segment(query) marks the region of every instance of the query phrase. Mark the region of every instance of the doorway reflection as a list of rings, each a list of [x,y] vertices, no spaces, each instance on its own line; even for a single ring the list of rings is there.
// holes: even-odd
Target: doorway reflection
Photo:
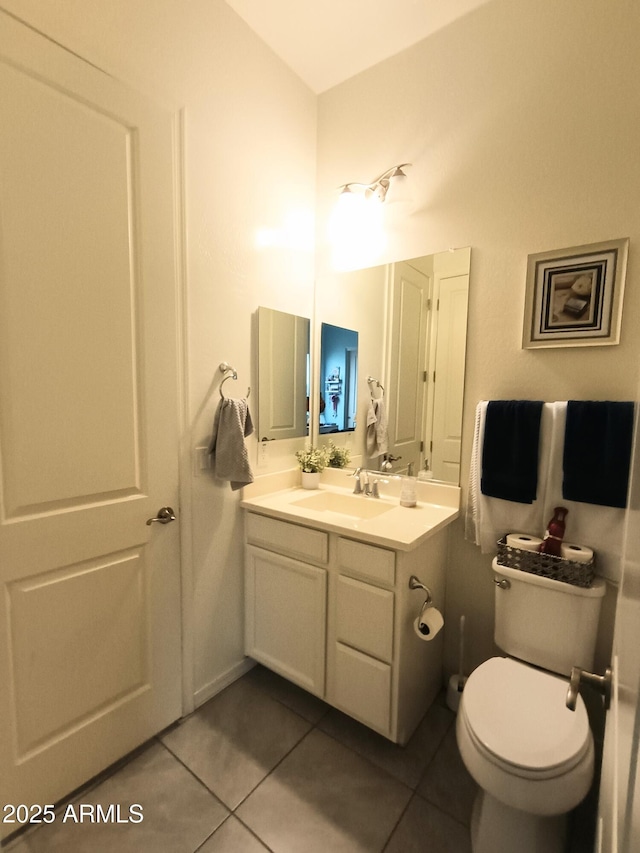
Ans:
[[[319,434],[347,432],[355,430],[357,413],[357,375],[358,353],[358,332],[322,322],[321,334],[320,374],[321,378],[320,399]]]

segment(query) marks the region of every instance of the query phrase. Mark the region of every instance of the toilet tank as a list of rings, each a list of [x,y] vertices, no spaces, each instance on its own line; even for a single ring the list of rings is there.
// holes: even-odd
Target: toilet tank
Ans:
[[[499,565],[494,558],[493,567],[496,582],[506,578],[510,588],[495,587],[495,642],[506,654],[568,677],[573,665],[592,671],[594,653],[601,605],[606,587],[604,579],[596,578],[590,588],[584,588]]]

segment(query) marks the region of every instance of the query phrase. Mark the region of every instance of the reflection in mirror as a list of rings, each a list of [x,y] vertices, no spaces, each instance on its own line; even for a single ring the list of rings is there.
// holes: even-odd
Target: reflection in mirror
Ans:
[[[258,434],[260,441],[308,436],[309,359],[310,321],[306,318],[267,308],[258,307]]]
[[[366,377],[375,377],[384,389],[383,405],[375,407],[382,415],[388,435],[387,456],[393,458],[392,472],[402,473],[410,464],[414,474],[450,483],[459,483],[462,412],[464,384],[470,249],[464,248],[357,271],[332,275],[318,281],[316,287],[316,318],[355,326],[359,331],[359,359],[362,377],[358,389],[356,429],[351,456],[361,456],[363,464],[373,469],[380,469],[385,459],[367,437],[375,425],[371,423],[371,400],[382,395],[381,387],[366,382]],[[326,369],[322,365],[321,389],[324,383]]]
[[[319,434],[355,431],[357,412],[357,391],[358,332],[322,322],[321,331],[320,368],[321,383],[319,407]]]

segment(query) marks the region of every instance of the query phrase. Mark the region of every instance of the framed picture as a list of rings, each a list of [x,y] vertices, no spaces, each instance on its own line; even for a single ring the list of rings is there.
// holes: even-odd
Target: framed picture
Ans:
[[[619,338],[629,241],[627,238],[529,255],[528,259],[523,340],[523,348],[568,347],[619,344]]]

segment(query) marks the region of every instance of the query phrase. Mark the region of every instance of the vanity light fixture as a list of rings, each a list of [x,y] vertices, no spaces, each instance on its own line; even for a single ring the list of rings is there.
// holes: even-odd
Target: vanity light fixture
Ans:
[[[372,182],[368,184],[356,182],[351,182],[341,186],[341,197],[352,195],[356,193],[362,193],[365,199],[375,199],[381,202],[391,203],[404,200],[407,177],[403,169],[412,164],[404,163],[387,170]]]

